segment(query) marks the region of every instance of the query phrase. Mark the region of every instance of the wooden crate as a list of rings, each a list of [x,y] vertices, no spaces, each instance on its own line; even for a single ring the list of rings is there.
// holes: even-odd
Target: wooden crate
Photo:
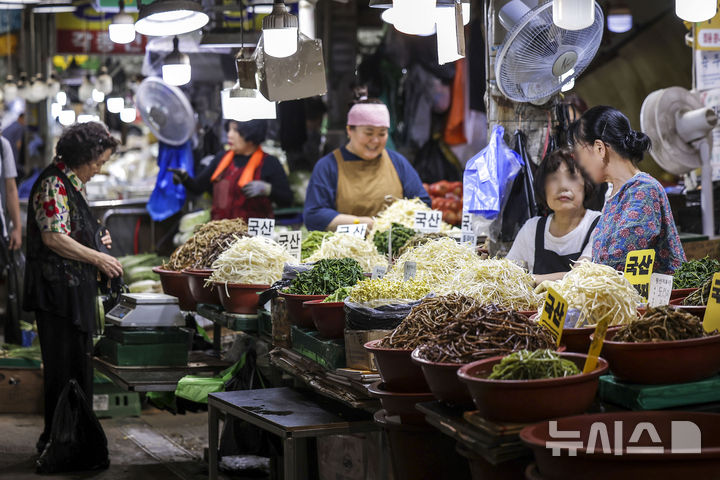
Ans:
[[[43,377],[41,368],[0,368],[0,412],[5,413],[43,413]]]

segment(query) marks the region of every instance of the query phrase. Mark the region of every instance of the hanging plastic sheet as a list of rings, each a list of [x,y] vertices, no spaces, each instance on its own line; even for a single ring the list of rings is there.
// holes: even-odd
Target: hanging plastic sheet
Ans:
[[[186,192],[184,186],[174,184],[172,179],[173,175],[167,168],[182,169],[188,172],[190,176],[194,176],[194,166],[191,143],[189,140],[185,144],[176,147],[160,143],[158,159],[159,170],[155,187],[147,204],[147,209],[153,221],[161,221],[173,215],[181,210],[185,202]]]

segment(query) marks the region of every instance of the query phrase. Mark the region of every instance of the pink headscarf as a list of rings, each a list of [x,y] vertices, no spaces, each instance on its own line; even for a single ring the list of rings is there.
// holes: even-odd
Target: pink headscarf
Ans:
[[[383,104],[360,103],[355,105],[349,110],[347,125],[350,126],[366,126],[390,128],[390,115],[387,106]]]

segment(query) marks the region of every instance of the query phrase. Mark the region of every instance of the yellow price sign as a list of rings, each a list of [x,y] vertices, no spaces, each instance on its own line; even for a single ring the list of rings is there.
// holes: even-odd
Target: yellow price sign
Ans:
[[[568,309],[568,303],[562,296],[551,287],[548,287],[546,297],[540,318],[540,324],[547,328],[556,340],[556,344],[559,346]]]
[[[583,369],[583,373],[590,373],[596,368],[598,359],[601,352],[602,348],[609,324],[609,319],[604,317],[596,326],[592,341],[589,349],[587,358]]]
[[[624,275],[628,280],[638,291],[646,302],[648,298],[649,289],[655,256],[655,251],[651,249],[635,250],[628,253],[626,258]]]
[[[706,332],[710,332],[717,329],[720,330],[720,272],[714,274],[711,282],[711,286],[703,322],[703,327]]]

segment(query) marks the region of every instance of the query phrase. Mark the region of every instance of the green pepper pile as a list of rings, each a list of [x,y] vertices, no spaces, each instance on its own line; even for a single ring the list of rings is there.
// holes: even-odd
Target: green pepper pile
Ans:
[[[319,249],[323,241],[334,234],[333,232],[315,231],[310,231],[306,237],[302,240],[301,247],[301,261],[304,261],[313,254]]]
[[[712,283],[712,277],[710,277],[696,290],[688,296],[682,301],[682,305],[687,306],[703,306],[707,305],[710,295]]]
[[[376,247],[381,255],[386,255],[388,251],[388,238],[391,231],[392,235],[392,250],[393,256],[397,257],[400,251],[405,245],[415,234],[415,230],[398,223],[392,223],[391,230],[375,233],[373,240]]]
[[[341,259],[325,259],[318,261],[312,269],[298,274],[297,278],[293,281],[287,293],[291,294],[306,295],[330,295],[340,288],[353,286],[364,277],[362,269],[360,265],[356,260],[348,258]]]
[[[567,359],[562,358],[551,350],[544,349],[534,351],[522,350],[511,354],[503,358],[500,363],[495,365],[491,374],[488,378],[495,380],[530,380],[556,378],[579,374],[580,370],[575,363]]]
[[[702,287],[704,283],[716,273],[720,271],[720,262],[707,256],[702,259],[689,261],[684,263],[674,272],[673,279],[673,288],[677,289],[692,288],[698,288]]]

